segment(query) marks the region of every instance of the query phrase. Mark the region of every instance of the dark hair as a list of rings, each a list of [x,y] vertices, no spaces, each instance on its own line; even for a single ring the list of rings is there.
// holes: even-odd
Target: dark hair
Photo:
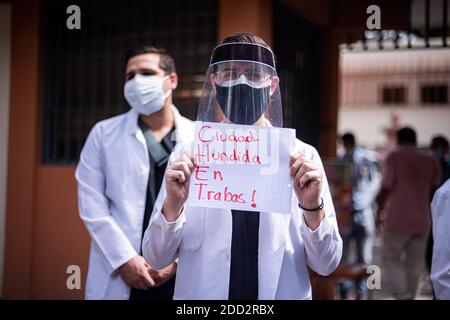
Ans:
[[[417,142],[417,139],[415,130],[409,127],[404,127],[400,129],[399,129],[396,134],[397,138],[397,143],[402,145],[407,144],[414,144],[414,146]]]
[[[449,148],[449,141],[443,136],[434,136],[432,139],[430,147],[433,150],[443,150],[444,152],[448,152]]]
[[[348,132],[344,134],[343,134],[341,138],[344,143],[347,144],[349,143],[354,145],[356,142],[355,143],[355,138],[353,134],[349,132]]]
[[[134,57],[142,54],[146,54],[151,53],[160,55],[159,67],[166,72],[164,74],[168,74],[176,72],[175,63],[173,58],[164,48],[143,44],[145,45],[139,45],[133,48],[127,52],[125,60],[125,66],[127,65],[130,59]]]
[[[266,47],[270,49],[270,47],[262,38],[255,34],[246,32],[239,32],[225,38],[222,42],[222,44],[229,43],[239,42],[250,43],[258,44]]]

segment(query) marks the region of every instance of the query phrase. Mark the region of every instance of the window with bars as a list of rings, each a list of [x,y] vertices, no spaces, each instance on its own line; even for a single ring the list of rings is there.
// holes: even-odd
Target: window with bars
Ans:
[[[402,86],[384,86],[382,89],[382,94],[381,96],[382,100],[382,104],[389,105],[396,104],[394,105],[406,104],[407,102],[407,91],[406,87]]]
[[[174,103],[182,114],[192,119],[196,116],[199,95],[203,82],[211,51],[217,41],[217,1],[205,0],[184,1],[180,0],[131,0],[55,1],[46,1],[44,5],[42,43],[43,69],[43,110],[42,161],[46,164],[72,164],[77,162],[81,149],[90,130],[96,122],[127,111],[129,108],[123,96],[123,89],[125,73],[125,54],[131,48],[142,43],[163,46],[174,57],[179,77],[179,85],[174,94]],[[66,26],[67,13],[66,8],[72,4],[77,4],[81,10],[81,30],[68,30]]]
[[[421,86],[421,103],[424,104],[434,104],[432,105],[439,104],[446,104],[449,102],[448,95],[448,87],[445,83],[441,84],[426,84]]]

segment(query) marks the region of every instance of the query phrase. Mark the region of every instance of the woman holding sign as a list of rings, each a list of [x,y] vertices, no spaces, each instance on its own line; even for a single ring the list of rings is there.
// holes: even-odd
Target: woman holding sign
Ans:
[[[292,129],[283,129],[281,100],[273,53],[266,43],[256,35],[241,33],[229,37],[213,50],[199,107],[195,142],[184,149],[186,153],[179,155],[172,154],[165,176],[165,185],[161,189],[143,243],[143,255],[155,268],[163,268],[178,259],[178,265],[174,299],[310,299],[312,294],[307,267],[322,275],[331,274],[340,262],[342,247],[330,192],[319,155],[313,147],[295,139]],[[221,163],[214,163],[215,159],[204,160],[205,143],[217,153],[218,142],[208,140],[222,140],[261,156],[261,163],[245,163],[231,162],[229,157],[220,157]],[[210,168],[216,168],[210,178],[219,184],[234,174],[240,176],[240,183],[220,189],[220,198],[217,190],[199,193],[200,188],[210,188],[216,184],[206,182]],[[261,173],[257,180],[248,177],[273,158],[278,165]],[[239,137],[238,130],[251,133],[252,139],[222,139],[228,131]],[[228,193],[239,196],[244,202],[223,201]],[[209,126],[208,131],[214,134],[206,135],[205,126]],[[224,154],[230,154],[226,144]],[[259,143],[253,150],[251,143]]]

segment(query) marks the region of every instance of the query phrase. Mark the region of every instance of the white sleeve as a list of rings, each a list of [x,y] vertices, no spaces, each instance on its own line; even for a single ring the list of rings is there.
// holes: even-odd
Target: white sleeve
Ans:
[[[101,127],[97,124],[91,131],[84,146],[80,156],[80,160],[75,174],[78,184],[78,197],[79,213],[81,218],[85,224],[91,238],[100,249],[106,260],[111,273],[112,273],[129,260],[138,254],[114,218],[110,213],[108,200],[105,194],[105,178],[102,158],[101,141]]]
[[[159,193],[154,206],[150,222],[144,234],[142,245],[142,252],[144,257],[154,268],[161,269],[178,260],[178,249],[182,239],[182,233],[183,227],[186,222],[185,207],[176,221],[168,222],[162,213],[162,207],[167,195],[166,180],[164,176]],[[182,155],[187,150],[192,150],[192,142],[176,145],[169,158],[168,166],[176,159]]]
[[[162,206],[167,194],[165,178],[164,177],[161,188],[154,207],[151,220],[147,229],[144,235],[142,248],[143,256],[154,268],[161,269],[169,265],[176,260],[178,253],[178,248],[181,242],[183,225],[186,221],[184,210],[175,222],[168,222],[162,213]]]
[[[450,300],[450,229],[450,192],[439,189],[435,194],[431,205],[433,225],[433,235],[434,241],[431,274],[431,278],[433,286],[437,299],[441,300],[443,299]],[[445,185],[450,186],[449,181]]]
[[[301,215],[302,221],[300,230],[306,251],[308,266],[314,271],[321,275],[328,275],[336,269],[340,262],[342,254],[342,240],[339,234],[335,212],[333,203],[327,180],[320,157],[316,150],[314,149],[312,160],[319,165],[324,173],[321,196],[323,197],[325,216],[316,230],[312,231],[305,223],[303,212],[297,205],[295,210]]]

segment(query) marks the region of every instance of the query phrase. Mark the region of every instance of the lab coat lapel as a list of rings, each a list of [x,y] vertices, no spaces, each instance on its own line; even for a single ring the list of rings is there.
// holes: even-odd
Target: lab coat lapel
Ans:
[[[128,113],[127,118],[127,122],[126,127],[132,138],[131,142],[132,146],[131,150],[133,150],[137,153],[136,157],[144,161],[149,162],[148,155],[147,145],[143,134],[138,125],[138,120],[139,114],[132,108]],[[175,129],[174,135],[171,139],[181,146],[193,140],[194,132],[194,124],[190,121],[182,117],[176,107],[172,105],[172,110],[174,115]],[[144,168],[149,166],[148,165],[144,165]]]
[[[259,300],[270,300],[275,298],[279,278],[285,249],[286,238],[290,221],[291,215],[287,214],[262,212],[260,215],[259,238],[259,254],[258,258],[259,286]]]
[[[171,106],[174,114],[175,128],[175,137],[174,137],[178,145],[184,145],[193,141],[194,137],[194,123],[186,119],[181,116],[178,110],[175,106]]]
[[[141,176],[147,175],[147,178],[143,180],[146,184],[148,177],[149,161],[149,157],[145,140],[144,136],[142,132],[138,126],[138,119],[139,115],[133,108],[127,113],[126,127],[127,137],[130,138],[126,140],[128,145],[126,150],[127,150],[130,167],[131,178],[135,179]]]

